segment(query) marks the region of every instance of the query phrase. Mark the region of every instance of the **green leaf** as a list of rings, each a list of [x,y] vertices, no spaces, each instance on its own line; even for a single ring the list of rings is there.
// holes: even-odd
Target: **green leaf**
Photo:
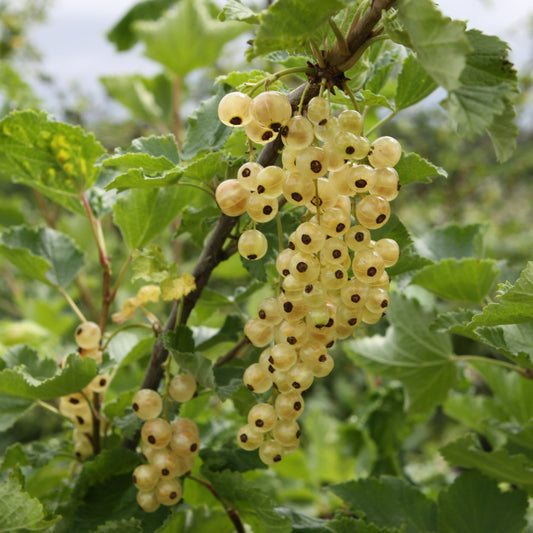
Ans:
[[[515,119],[517,115],[513,104],[509,99],[505,99],[505,104],[504,111],[499,115],[494,117],[492,124],[488,128],[488,133],[492,141],[498,162],[503,162],[510,158],[516,148],[516,141],[519,131]]]
[[[87,134],[79,127],[57,122],[44,112],[21,111],[11,113],[0,121],[0,144],[3,156],[0,160],[0,178],[16,181],[35,189],[76,213],[85,213],[79,195],[95,183],[99,169],[93,165],[104,152],[103,147],[97,142],[92,134]]]
[[[480,363],[476,362],[474,366],[486,381],[493,392],[495,400],[497,400],[499,407],[506,413],[508,422],[513,420],[526,425],[533,417],[533,381],[524,378],[516,372],[511,372],[490,363]]]
[[[482,258],[482,240],[485,229],[481,224],[473,224],[462,226],[454,224],[449,224],[445,226],[438,228],[428,232],[416,239],[416,248],[420,254],[436,262],[451,258],[461,259],[473,257]]]
[[[15,476],[11,476],[7,481],[0,483],[0,532],[5,532],[25,530],[38,531],[50,528],[55,521],[44,520],[45,512],[42,504],[23,490],[22,486]]]
[[[142,250],[138,250],[133,253],[132,269],[134,273],[132,277],[132,282],[141,279],[145,281],[159,283],[168,278],[171,272],[172,265],[165,257],[160,247],[156,246],[149,246]]]
[[[413,54],[409,54],[403,62],[401,71],[398,77],[398,81],[395,99],[396,110],[404,109],[413,105],[430,95],[438,86],[432,78],[428,74],[422,65]]]
[[[386,314],[391,325],[387,330],[386,335],[363,338],[346,343],[350,350],[354,352],[356,362],[371,372],[387,377],[400,380],[406,389],[406,407],[415,412],[425,412],[444,400],[450,387],[454,384],[456,377],[451,341],[447,334],[436,333],[429,328],[433,318],[425,313],[419,303],[396,293],[391,293],[391,304]]]
[[[467,139],[472,140],[479,136],[505,113],[509,113],[504,120],[505,126],[500,134],[507,134],[512,126],[512,119],[513,111],[509,101],[514,98],[517,91],[517,75],[512,65],[508,60],[508,46],[497,37],[485,35],[477,30],[469,30],[467,36],[472,50],[467,56],[466,65],[460,76],[461,86],[455,88],[442,103],[452,119],[457,125],[458,132]],[[497,123],[493,133],[494,140],[499,143],[500,137],[499,125]],[[504,144],[508,145],[509,141],[504,140]]]
[[[389,109],[394,110],[394,107],[389,101],[386,97],[380,94],[376,94],[368,90],[364,89],[355,94],[355,97],[358,102],[365,106],[369,106],[384,107]]]
[[[140,168],[148,175],[153,174],[157,175],[159,172],[172,169],[179,164],[180,160],[179,151],[173,133],[165,136],[153,136],[134,139],[129,147],[125,150],[117,149],[114,155],[104,161],[104,166],[108,166],[120,168]]]
[[[121,231],[125,242],[130,250],[142,248],[166,228],[185,206],[183,191],[178,187],[168,187],[153,189],[133,189],[120,196],[114,207],[114,221]]]
[[[483,451],[477,442],[477,438],[471,434],[451,442],[439,450],[441,454],[451,465],[467,468],[475,468],[484,474],[500,482],[508,482],[532,492],[533,488],[533,461],[522,454],[511,454],[505,449],[494,450],[490,452]]]
[[[18,346],[10,349],[1,357],[7,366],[0,373],[0,393],[19,397],[32,399],[51,400],[67,394],[80,391],[84,387],[96,376],[96,362],[89,358],[82,359],[78,354],[70,354],[67,358],[63,369],[59,370],[57,363],[51,359],[40,359],[36,351],[26,346]]]
[[[291,521],[294,533],[399,533],[399,529],[380,528],[372,524],[365,524],[362,520],[345,516],[331,519],[320,519],[302,514],[287,508],[277,508],[278,514],[289,517]]]
[[[178,2],[178,0],[145,0],[139,2],[133,6],[107,34],[108,40],[116,45],[118,51],[123,51],[131,49],[138,41],[138,37],[133,28],[134,22],[145,20],[156,20],[166,11],[168,7]]]
[[[270,5],[267,10],[259,14],[260,22],[252,47],[248,52],[248,59],[282,49],[288,52],[302,52],[308,40],[310,35],[314,35],[334,14],[344,7],[344,3],[339,0],[330,0],[326,2],[319,0],[281,0]]]
[[[77,479],[74,489],[74,495],[78,498],[83,498],[87,493],[91,487],[100,484],[113,477],[122,474],[129,474],[140,462],[140,456],[134,452],[123,448],[116,448],[103,451],[91,460],[87,461],[83,464],[83,468]]]
[[[202,474],[211,482],[219,496],[238,510],[245,522],[251,525],[254,533],[291,533],[291,525],[288,518],[279,516],[275,511],[273,497],[264,491],[265,485],[258,482],[247,481],[240,473],[226,470],[221,472],[215,472],[205,469]]]
[[[494,325],[523,323],[532,321],[533,313],[533,262],[528,262],[526,268],[522,271],[520,276],[514,285],[507,284],[500,287],[500,292],[497,303],[491,303],[484,307],[482,312],[473,316],[472,320],[472,324],[477,325],[485,325],[489,326]]]
[[[532,367],[533,363],[533,322],[529,323],[511,324],[500,326],[493,326],[479,327],[475,329],[476,339],[477,340],[493,348],[513,360],[521,366]]]
[[[420,491],[402,479],[384,476],[379,479],[371,478],[348,482],[331,487],[332,491],[343,500],[356,515],[363,513],[366,521],[380,527],[398,528],[407,533],[428,533],[437,531],[437,506]]]
[[[144,42],[146,55],[166,67],[175,75],[181,77],[198,68],[211,66],[219,56],[223,45],[236,37],[248,28],[243,24],[231,21],[222,22],[213,17],[210,11],[208,3],[204,0],[181,0],[175,8],[171,8],[156,21],[139,21],[134,24],[135,31]]]
[[[440,492],[438,501],[439,507],[439,532],[444,533],[500,533],[521,532],[526,525],[525,514],[528,506],[527,494],[519,490],[514,490],[502,493],[498,487],[498,483],[473,470],[461,473],[449,488]]]
[[[188,119],[188,127],[185,140],[182,149],[182,157],[186,160],[191,159],[198,154],[205,151],[213,151],[222,148],[232,131],[232,128],[224,125],[218,118],[218,104],[226,92],[230,91],[232,87],[222,84],[217,89],[217,93],[208,99],[203,101],[196,110],[192,112]]]
[[[239,0],[227,0],[219,16],[219,20],[223,21],[228,20],[232,20],[246,22],[250,24],[259,24],[259,15],[246,6]]]
[[[133,518],[118,520],[112,520],[108,521],[101,525],[90,533],[143,533],[142,523],[137,518],[131,517]]]
[[[229,85],[238,90],[244,89],[249,84],[255,85],[257,83],[271,76],[271,73],[263,70],[253,69],[249,71],[234,71],[217,77],[215,81],[217,84],[224,83]],[[274,84],[269,86],[269,88],[278,89],[282,87],[282,85],[275,86],[280,82],[275,82]]]
[[[194,352],[194,342],[192,338],[192,333],[187,327],[181,327],[174,332],[170,332],[163,336],[163,343],[165,347],[173,357],[182,371],[185,371],[194,377],[200,386],[207,389],[214,389],[215,383],[211,361],[199,353]]]
[[[399,19],[408,33],[410,41],[407,45],[413,47],[421,64],[427,73],[440,85],[449,91],[460,86],[459,78],[466,63],[466,56],[471,48],[465,33],[466,23],[445,17],[431,0],[401,0],[398,5],[398,13]]]
[[[403,186],[415,182],[429,183],[434,179],[438,177],[446,178],[448,175],[446,171],[440,167],[436,166],[417,154],[403,152],[400,160],[395,167],[395,170],[399,173],[400,183]]]
[[[4,394],[0,394],[0,404],[2,408],[0,412],[0,432],[3,432],[8,429],[21,417],[22,417],[33,404],[33,401],[15,396]]]
[[[165,123],[169,118],[171,107],[171,83],[168,77],[164,74],[159,74],[151,79],[137,74],[132,75],[121,75],[100,77],[100,80],[109,96],[115,99],[132,112],[134,116],[150,123]]]
[[[417,254],[414,248],[412,239],[406,228],[395,214],[392,214],[388,222],[383,227],[376,230],[372,230],[372,239],[377,240],[384,238],[390,238],[395,240],[398,244],[400,248],[401,254],[397,263],[393,266],[387,269],[388,274],[394,277],[404,272],[421,268],[431,262]]]
[[[455,258],[450,258],[422,268],[413,276],[412,283],[419,285],[434,293],[441,298],[473,303],[480,303],[487,296],[497,277],[499,271],[495,267],[495,260],[481,260],[473,258],[464,258],[459,260]]]
[[[21,270],[24,274],[50,285],[65,287],[74,279],[84,263],[84,254],[69,237],[53,229],[46,227],[34,229],[23,226],[16,226],[0,234],[0,253]]]
[[[0,91],[4,93],[4,98],[2,106],[5,109],[0,109],[2,115],[6,114],[8,107],[12,109],[16,107],[20,109],[36,108],[39,107],[40,101],[34,93],[30,85],[23,80],[23,79],[7,60],[0,61]]]

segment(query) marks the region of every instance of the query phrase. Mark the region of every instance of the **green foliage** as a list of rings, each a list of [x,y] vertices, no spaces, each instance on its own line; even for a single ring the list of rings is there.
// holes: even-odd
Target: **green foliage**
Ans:
[[[56,362],[50,359],[40,359],[36,351],[25,346],[17,346],[5,352],[2,358],[3,368],[0,372],[0,390],[1,394],[7,394],[24,398],[49,400],[68,394],[77,392],[87,385],[96,374],[96,366],[94,361],[88,358],[83,360],[75,354],[68,355],[64,365],[60,372]]]
[[[19,479],[12,475],[8,480],[0,485],[0,530],[5,532],[22,530],[41,531],[48,528],[53,524],[54,520],[45,520],[45,512],[42,504],[37,500],[24,491]]]
[[[45,112],[21,111],[12,113],[0,121],[0,145],[2,145],[3,156],[0,162],[0,178],[19,182],[35,189],[76,213],[83,213],[83,208],[79,199],[81,194],[95,183],[98,171],[94,164],[104,150],[91,134],[85,133],[81,128],[54,121]]]
[[[174,9],[170,9],[155,21],[140,20],[135,23],[134,27],[136,32],[145,44],[147,56],[163,65],[175,76],[181,77],[198,68],[211,65],[217,58],[223,45],[237,36],[245,30],[245,26],[236,22],[222,23],[211,15],[209,3],[204,0],[181,0]]]
[[[84,256],[80,249],[65,235],[52,229],[44,227],[35,230],[24,226],[11,228],[0,235],[0,253],[29,277],[54,286],[67,287],[73,280],[83,264]]]
[[[436,333],[430,330],[431,317],[427,316],[418,301],[408,299],[404,296],[392,294],[390,310],[386,314],[391,325],[384,336],[375,336],[358,339],[348,343],[356,361],[371,372],[378,373],[383,376],[400,380],[406,389],[406,407],[414,412],[424,412],[443,401],[456,379],[456,370],[452,358],[453,354],[450,337],[446,334]]]
[[[0,71],[4,110],[19,109],[0,119],[0,226],[0,530],[94,533],[252,531],[256,533],[471,533],[528,532],[533,482],[533,265],[530,261],[527,208],[531,190],[525,178],[533,167],[527,136],[519,148],[520,158],[501,167],[487,163],[488,137],[462,147],[426,108],[423,121],[413,108],[441,87],[448,92],[441,106],[461,135],[472,142],[488,132],[498,160],[508,159],[515,149],[518,80],[505,43],[446,17],[431,0],[400,0],[380,15],[362,1],[277,0],[264,9],[242,1],[144,0],[132,7],[107,34],[119,51],[139,43],[162,70],[151,78],[140,73],[102,77],[106,92],[131,113],[126,125],[112,123],[106,151],[91,132],[53,119],[40,105],[15,62],[1,62]],[[402,188],[387,225],[371,231],[371,239],[394,238],[402,252],[397,263],[386,270],[392,280],[386,317],[374,326],[362,320],[352,335],[331,348],[335,371],[305,392],[299,448],[271,467],[237,445],[235,435],[253,403],[274,403],[279,391],[254,394],[243,385],[243,372],[264,351],[244,338],[243,325],[257,314],[257,303],[281,290],[275,264],[279,250],[306,215],[303,208],[282,203],[278,219],[263,224],[221,215],[213,194],[218,183],[236,177],[240,164],[253,159],[281,165],[279,152],[248,143],[242,129],[226,127],[218,118],[219,101],[236,89],[254,96],[268,89],[288,93],[315,75],[328,77],[336,92],[324,91],[335,113],[357,107],[364,116],[367,137],[397,136],[404,149],[396,167]],[[200,449],[191,472],[181,477],[183,501],[148,514],[138,507],[130,473],[145,460],[135,451],[143,421],[132,410],[132,399],[141,386],[156,389],[164,398],[164,417],[191,417],[199,427]],[[253,262],[236,255],[238,234],[255,226],[268,238],[268,252]],[[82,391],[91,402],[88,425],[72,424],[61,396]],[[193,376],[199,388],[190,402],[175,402],[168,397],[170,377],[178,372]],[[97,350],[76,346],[77,322],[98,322],[104,331]],[[225,45],[248,30],[248,66],[238,65]],[[93,394],[87,385],[106,372],[111,380],[105,393]],[[0,5],[0,23],[18,35],[23,31]],[[95,453],[81,460],[80,441],[89,437]],[[371,40],[357,33],[370,17],[375,23]],[[302,113],[306,115],[309,92],[303,92]],[[106,126],[88,120],[100,136]],[[10,61],[15,49],[0,49]]]

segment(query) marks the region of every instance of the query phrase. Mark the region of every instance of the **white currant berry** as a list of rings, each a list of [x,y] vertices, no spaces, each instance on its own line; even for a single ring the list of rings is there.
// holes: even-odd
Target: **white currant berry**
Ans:
[[[236,179],[228,179],[219,184],[215,192],[215,199],[221,211],[226,215],[234,217],[239,216],[245,212],[247,207],[247,203],[250,196],[250,191],[242,185],[240,181]]]
[[[225,125],[233,127],[244,126],[251,120],[250,110],[251,98],[246,94],[239,92],[232,92],[223,96],[218,105],[218,117]]]
[[[253,426],[249,424],[246,424],[239,429],[237,433],[237,442],[238,446],[246,450],[251,451],[257,449],[263,442],[264,438],[264,434],[260,432]]]
[[[248,424],[251,426],[257,431],[261,433],[268,433],[273,427],[277,420],[277,416],[273,406],[267,403],[260,403],[251,408],[248,414]]]
[[[263,233],[255,229],[250,229],[241,234],[238,241],[238,251],[241,256],[249,260],[256,260],[264,257],[268,249],[268,243],[266,238]]]
[[[151,389],[140,389],[134,396],[132,400],[132,405],[134,413],[140,418],[146,420],[158,417],[162,410],[163,404],[161,396],[155,391]]]
[[[75,332],[75,341],[77,345],[81,348],[85,350],[91,350],[99,348],[101,337],[101,331],[99,325],[94,322],[84,322],[78,326]]]
[[[181,457],[188,457],[198,454],[200,447],[200,443],[198,435],[193,432],[184,430],[178,432],[174,432],[170,440],[170,446],[175,454]]]
[[[329,102],[324,98],[319,96],[315,96],[308,102],[307,109],[307,118],[314,124],[325,125],[329,119],[330,113]]]
[[[267,465],[272,466],[280,462],[284,454],[284,449],[282,445],[274,440],[269,440],[262,443],[259,448],[259,456],[262,462]]]
[[[293,446],[299,441],[301,434],[300,425],[294,420],[281,419],[277,422],[274,427],[272,431],[273,438],[277,442],[283,446]]]
[[[142,441],[154,448],[165,448],[170,441],[172,431],[169,423],[165,420],[161,418],[154,418],[146,421],[143,425],[141,431]]]
[[[166,506],[174,505],[179,502],[182,496],[183,491],[180,482],[176,479],[161,479],[155,489],[155,493],[157,498],[160,503]]]
[[[356,206],[356,216],[359,223],[369,229],[376,229],[381,227],[386,224],[390,216],[391,211],[389,202],[385,199],[376,195],[370,195],[361,199]]]
[[[258,363],[254,363],[245,370],[243,377],[243,381],[246,387],[251,391],[259,394],[265,392],[271,388],[272,384],[272,376]]]
[[[400,143],[395,138],[388,136],[377,138],[372,144],[371,151],[368,157],[370,164],[375,167],[394,167],[399,161],[401,157],[402,151]]]
[[[138,504],[140,508],[144,511],[149,513],[154,512],[160,507],[160,503],[156,495],[154,489],[149,491],[138,491],[136,498]]]
[[[175,401],[183,403],[190,400],[196,392],[197,388],[197,383],[194,377],[188,374],[181,373],[174,376],[170,382],[169,389],[169,394]]]
[[[147,491],[152,490],[157,484],[160,478],[158,471],[150,464],[143,464],[136,467],[133,472],[133,482],[136,487],[140,490]]]
[[[252,115],[257,122],[269,128],[275,132],[278,132],[284,124],[288,122],[292,115],[292,107],[290,102],[285,95],[277,91],[266,91],[253,98],[251,105],[251,109]]]
[[[297,150],[301,150],[309,146],[314,141],[314,132],[313,125],[307,118],[300,115],[296,115],[289,120],[280,130],[282,141],[289,149]]]
[[[280,419],[291,420],[295,420],[303,413],[304,407],[304,400],[301,394],[295,390],[291,390],[291,391],[279,394],[276,399],[275,404],[275,412]]]
[[[386,268],[393,266],[398,260],[400,255],[400,251],[398,243],[394,240],[389,238],[385,238],[377,240],[373,249],[383,257]]]
[[[253,345],[257,347],[263,347],[269,344],[273,337],[273,330],[272,326],[265,322],[260,318],[253,318],[248,320],[244,326],[244,334]]]

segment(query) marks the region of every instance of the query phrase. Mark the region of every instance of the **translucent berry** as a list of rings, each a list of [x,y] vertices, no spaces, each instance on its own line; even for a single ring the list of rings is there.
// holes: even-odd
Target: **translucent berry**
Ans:
[[[242,448],[249,451],[257,449],[263,443],[264,435],[261,431],[260,433],[253,425],[247,424],[239,429],[237,433],[237,444]]]
[[[238,251],[241,256],[249,260],[256,260],[262,258],[266,254],[268,247],[268,243],[266,238],[263,233],[255,229],[250,229],[241,234],[238,241]]]
[[[137,494],[136,499],[139,506],[142,510],[149,513],[154,512],[160,507],[160,503],[156,495],[154,489],[149,491],[139,491]]]
[[[181,373],[174,376],[170,382],[169,391],[170,396],[177,402],[185,402],[190,400],[196,392],[197,387],[197,383],[194,377],[188,374]]]
[[[226,125],[234,127],[243,126],[251,120],[250,109],[251,98],[246,94],[239,92],[233,92],[227,94],[220,100],[218,108],[218,115],[220,120]]]
[[[262,462],[267,465],[272,466],[280,462],[282,459],[284,452],[283,446],[279,443],[273,440],[269,440],[262,443],[259,448],[259,456]]]
[[[158,417],[161,412],[163,404],[161,396],[155,391],[151,389],[140,389],[134,396],[132,400],[132,406],[135,413],[139,418],[146,420]]]
[[[164,505],[169,506],[174,505],[179,502],[182,496],[183,491],[180,482],[176,479],[162,479],[157,485],[155,490],[156,496],[159,502]]]
[[[277,91],[266,91],[258,95],[252,100],[251,109],[253,118],[259,123],[271,129],[275,132],[278,132],[284,124],[288,122],[292,115],[292,107],[287,97],[283,94]]]
[[[170,441],[172,432],[169,422],[161,418],[155,418],[147,421],[143,424],[141,431],[141,435],[143,442],[155,448],[165,448]]]
[[[97,323],[91,322],[84,322],[77,327],[75,334],[75,341],[77,345],[81,348],[86,350],[90,350],[98,348],[100,344],[101,336],[101,332],[100,328]]]
[[[277,418],[276,413],[273,406],[267,403],[260,403],[251,408],[248,414],[248,424],[254,428],[257,432],[264,433],[268,432],[273,428]]]
[[[375,167],[394,167],[399,161],[401,157],[402,151],[400,143],[395,138],[388,136],[377,138],[372,144],[371,151],[368,157],[370,164]]]
[[[250,196],[250,191],[242,185],[240,181],[236,179],[230,179],[220,183],[215,192],[215,197],[220,210],[226,215],[234,217],[241,215],[246,211],[247,203]]]
[[[150,464],[143,464],[136,467],[133,472],[133,483],[139,490],[148,491],[154,488],[158,482],[160,478],[158,471]]]

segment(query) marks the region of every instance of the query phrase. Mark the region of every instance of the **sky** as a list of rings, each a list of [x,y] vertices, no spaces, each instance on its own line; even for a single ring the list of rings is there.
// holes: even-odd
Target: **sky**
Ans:
[[[100,76],[124,73],[139,73],[151,75],[159,71],[159,65],[143,56],[140,45],[128,52],[118,53],[112,44],[107,41],[105,34],[137,0],[53,0],[46,23],[34,27],[31,36],[32,41],[42,54],[42,70],[53,78],[61,89],[66,92],[75,84],[81,88],[88,97],[99,102],[105,102],[105,94],[98,81]],[[533,5],[530,0],[514,0],[508,3],[497,0],[442,0],[438,3],[442,12],[450,17],[469,21],[469,27],[477,28],[488,34],[498,35],[512,46],[511,58],[520,67],[533,57],[532,42],[528,29],[533,27]],[[44,87],[37,88],[53,112],[56,105],[51,89]],[[112,108],[116,113],[119,107]]]

